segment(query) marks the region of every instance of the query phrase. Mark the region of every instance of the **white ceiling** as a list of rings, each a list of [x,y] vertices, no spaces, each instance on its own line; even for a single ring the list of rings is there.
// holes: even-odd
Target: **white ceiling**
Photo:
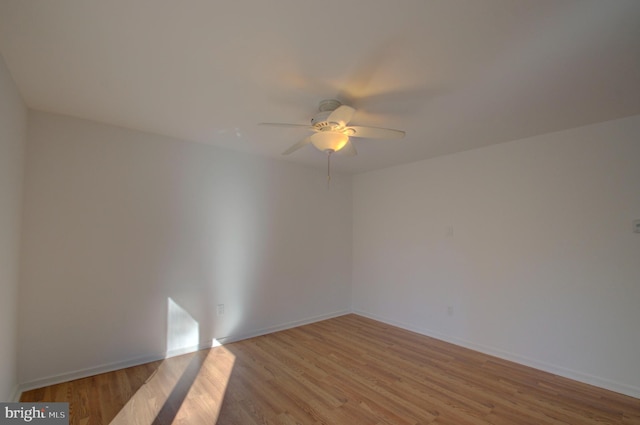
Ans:
[[[0,0],[0,52],[29,107],[320,167],[326,166],[325,155],[309,146],[283,158],[280,153],[308,134],[305,130],[256,126],[260,122],[308,123],[321,99],[339,97],[359,109],[352,124],[404,129],[408,135],[401,141],[356,139],[357,157],[337,157],[332,163],[337,170],[355,173],[640,113],[640,0],[375,0],[245,0],[231,1],[183,0]]]

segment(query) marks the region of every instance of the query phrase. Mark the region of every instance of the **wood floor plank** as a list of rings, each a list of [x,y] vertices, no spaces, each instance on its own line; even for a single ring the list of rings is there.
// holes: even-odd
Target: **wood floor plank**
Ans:
[[[70,424],[75,425],[161,425],[165,424],[316,425],[364,424],[369,425],[599,425],[607,424],[640,425],[640,400],[591,386],[459,347],[356,315],[345,316],[160,361],[25,392],[21,401],[66,401],[70,403]]]

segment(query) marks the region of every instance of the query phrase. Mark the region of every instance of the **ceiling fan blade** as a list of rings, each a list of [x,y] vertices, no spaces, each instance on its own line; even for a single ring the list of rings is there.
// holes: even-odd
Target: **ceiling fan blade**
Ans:
[[[351,141],[350,139],[344,146],[343,148],[338,151],[338,153],[347,156],[353,156],[357,155],[357,151]]]
[[[288,155],[306,145],[311,143],[311,137],[313,136],[309,136],[295,144],[282,153],[282,155]]]
[[[383,128],[369,127],[357,126],[350,126],[349,129],[351,129],[355,132],[349,136],[354,137],[365,138],[388,139],[399,139],[405,137],[405,132],[400,130],[391,129]]]
[[[257,125],[265,126],[286,127],[296,127],[309,129],[313,129],[314,128],[308,125],[299,124],[279,123],[260,123]]]
[[[345,125],[349,123],[355,113],[355,109],[346,105],[342,105],[337,108],[325,119],[329,122],[342,123],[340,124]]]

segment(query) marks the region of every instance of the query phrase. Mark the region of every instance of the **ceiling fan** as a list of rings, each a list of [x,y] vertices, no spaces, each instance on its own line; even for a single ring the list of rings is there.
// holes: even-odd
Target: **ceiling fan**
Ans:
[[[335,99],[326,99],[319,103],[318,112],[311,120],[311,125],[279,123],[259,123],[263,125],[285,127],[300,127],[309,129],[313,134],[303,139],[286,150],[281,154],[288,155],[310,143],[319,150],[330,155],[335,152],[340,151],[347,155],[356,155],[357,151],[351,142],[350,138],[399,139],[405,137],[405,132],[393,129],[348,125],[356,111],[353,107],[348,106]]]
[[[337,151],[352,156],[358,154],[350,139],[351,137],[360,138],[393,139],[399,139],[405,137],[405,131],[383,128],[348,125],[356,111],[353,107],[348,106],[335,99],[326,99],[319,103],[318,112],[311,120],[311,126],[307,125],[280,123],[259,123],[263,125],[285,127],[299,127],[306,128],[314,133],[293,145],[281,154],[288,155],[310,143],[319,150],[327,154],[327,181],[329,186],[331,177],[330,172],[331,155]]]
[[[311,125],[264,122],[259,124],[280,127],[301,127],[315,132],[311,136],[307,136],[281,154],[288,155],[304,146],[311,144],[317,149],[327,154],[327,187],[331,181],[331,155],[339,151],[347,155],[358,155],[356,149],[351,142],[350,137],[360,137],[370,139],[402,139],[406,133],[401,130],[394,130],[390,128],[366,127],[355,125],[348,125],[356,110],[350,106],[344,105],[337,99],[324,99],[318,106],[318,113],[311,120]]]

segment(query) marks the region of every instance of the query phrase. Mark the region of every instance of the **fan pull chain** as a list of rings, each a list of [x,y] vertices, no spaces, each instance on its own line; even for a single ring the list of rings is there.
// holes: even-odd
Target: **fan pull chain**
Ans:
[[[331,188],[330,187],[330,182],[331,178],[330,171],[330,164],[331,156],[333,152],[332,150],[328,150],[328,155],[327,176],[327,189]]]

